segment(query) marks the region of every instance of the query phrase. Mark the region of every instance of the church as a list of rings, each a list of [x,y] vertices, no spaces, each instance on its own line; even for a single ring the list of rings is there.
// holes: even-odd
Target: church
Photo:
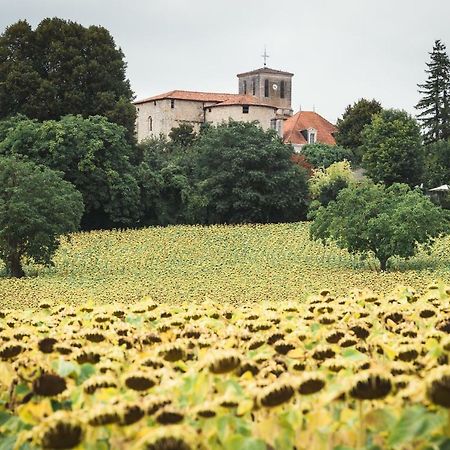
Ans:
[[[169,134],[171,129],[185,123],[193,125],[198,130],[201,125],[207,123],[214,125],[231,119],[237,121],[257,121],[263,129],[274,128],[286,143],[292,144],[298,153],[304,144],[321,143],[335,145],[336,127],[314,111],[299,111],[295,115],[291,105],[293,73],[272,69],[265,65],[261,68],[238,74],[238,93],[215,93],[175,90],[134,102],[137,111],[136,134],[139,142],[148,138]]]

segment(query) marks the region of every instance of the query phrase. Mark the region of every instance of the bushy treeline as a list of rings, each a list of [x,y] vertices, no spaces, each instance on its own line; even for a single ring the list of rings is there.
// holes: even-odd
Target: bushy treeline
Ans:
[[[72,183],[82,195],[85,207],[82,225],[85,229],[95,228],[192,223],[196,224],[297,221],[305,218],[307,205],[307,172],[291,161],[292,147],[284,145],[274,131],[264,131],[255,123],[230,122],[214,127],[205,127],[197,135],[189,125],[174,129],[170,139],[162,137],[148,140],[138,145],[127,142],[125,129],[101,116],[85,117],[68,115],[61,119],[41,122],[20,115],[0,122],[0,155],[20,157],[63,173],[64,179]]]

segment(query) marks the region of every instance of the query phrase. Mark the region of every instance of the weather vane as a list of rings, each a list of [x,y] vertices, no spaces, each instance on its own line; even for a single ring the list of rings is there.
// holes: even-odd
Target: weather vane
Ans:
[[[264,67],[267,67],[267,58],[271,57],[267,54],[266,45],[264,48],[264,53],[265,54],[261,55],[264,59]]]

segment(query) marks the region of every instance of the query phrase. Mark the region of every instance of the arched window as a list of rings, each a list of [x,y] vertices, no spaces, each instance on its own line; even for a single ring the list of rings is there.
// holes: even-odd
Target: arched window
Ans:
[[[244,80],[243,85],[243,90],[245,96],[247,93],[247,82],[248,81]]]
[[[148,130],[149,132],[153,131],[153,121],[151,116],[149,116],[148,119]]]

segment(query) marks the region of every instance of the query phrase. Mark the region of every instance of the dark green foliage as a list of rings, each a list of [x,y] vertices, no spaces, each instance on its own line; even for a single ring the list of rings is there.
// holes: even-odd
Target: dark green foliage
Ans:
[[[448,217],[442,209],[436,206],[418,190],[411,190],[406,184],[395,184],[389,187],[382,185],[366,184],[358,187],[351,187],[344,189],[339,193],[336,201],[330,203],[326,208],[322,207],[316,212],[314,221],[311,227],[311,236],[315,239],[335,241],[339,247],[348,249],[352,253],[365,255],[372,254],[380,261],[381,270],[385,270],[389,259],[394,256],[408,258],[416,254],[419,244],[429,246],[439,234],[449,231]]]
[[[22,258],[26,257],[39,264],[52,265],[52,257],[59,245],[60,235],[77,230],[83,211],[83,203],[81,194],[77,191],[71,183],[64,181],[58,173],[47,168],[13,158],[1,156],[0,161],[0,257],[5,263],[8,274],[14,277],[21,277],[25,275],[22,266]]]
[[[132,150],[125,137],[125,129],[98,116],[85,119],[80,116],[66,116],[60,120],[40,122],[24,118],[13,118],[0,123],[0,154],[24,156],[36,163],[43,164],[52,169],[63,172],[64,178],[72,183],[82,193],[85,206],[85,214],[83,220],[83,227],[88,228],[106,227],[133,224],[139,220],[141,212],[139,188],[130,159],[133,155]]]
[[[370,101],[366,99],[360,99],[352,105],[347,106],[343,115],[337,122],[338,133],[336,135],[336,141],[338,145],[353,151],[358,161],[362,159],[360,148],[362,144],[362,132],[365,126],[371,123],[373,115],[381,112],[382,108],[380,103],[374,99]]]
[[[187,150],[193,145],[197,137],[197,133],[195,132],[192,124],[182,123],[178,127],[172,128],[171,132],[169,133],[169,137],[171,141],[172,146]]]
[[[430,54],[430,62],[427,64],[428,70],[424,71],[428,74],[428,80],[423,84],[419,85],[419,93],[423,95],[416,107],[420,112],[417,117],[421,123],[424,130],[424,139],[426,143],[431,143],[440,140],[445,140],[450,139],[450,60],[445,46],[440,40],[436,40],[432,51]]]
[[[432,188],[445,184],[450,184],[450,140],[442,140],[435,143],[425,146],[425,169],[424,180],[427,187]]]
[[[134,140],[135,109],[131,102],[133,95],[129,83],[125,76],[124,54],[117,48],[111,35],[105,28],[97,26],[84,27],[76,23],[56,18],[43,20],[34,31],[26,21],[20,21],[8,27],[0,37],[0,118],[21,114],[40,120],[58,119],[69,114],[80,114],[84,117],[95,115],[102,115],[127,129],[127,139]]]
[[[404,111],[396,110],[384,110],[379,114],[375,115],[371,124],[365,127],[362,137],[362,148],[364,153],[363,166],[366,170],[366,174],[375,182],[382,182],[388,185],[395,183],[404,183],[413,186],[421,183],[424,161],[424,153],[421,140],[420,130],[416,120]]]
[[[354,159],[354,155],[352,151],[338,145],[330,145],[318,143],[316,144],[307,144],[302,148],[301,152],[305,157],[308,162],[317,168],[321,167],[326,168],[330,166],[331,164],[345,160],[350,162]]]
[[[306,171],[291,162],[292,148],[282,143],[273,130],[264,131],[254,123],[247,123],[231,121],[215,127],[210,127],[202,132],[193,150],[192,159],[195,187],[195,193],[190,201],[194,211],[193,216],[201,223],[236,223],[257,222],[262,223],[300,220],[305,217],[307,193]]]

